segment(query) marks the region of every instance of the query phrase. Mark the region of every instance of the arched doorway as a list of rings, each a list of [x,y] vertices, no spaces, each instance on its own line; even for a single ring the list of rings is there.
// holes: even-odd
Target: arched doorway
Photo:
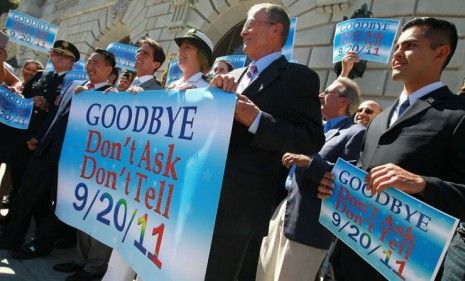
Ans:
[[[240,35],[243,25],[245,21],[241,21],[241,22],[237,24],[228,31],[218,42],[214,49],[213,56],[216,57],[235,54],[236,55],[240,55],[244,54],[242,48],[243,44]]]

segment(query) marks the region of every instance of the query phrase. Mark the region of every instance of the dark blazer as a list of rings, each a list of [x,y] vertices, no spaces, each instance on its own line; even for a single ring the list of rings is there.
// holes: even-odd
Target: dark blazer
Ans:
[[[262,116],[257,130],[255,134],[248,132],[248,127],[234,121],[233,125],[215,228],[215,234],[220,235],[241,235],[259,237],[266,233],[268,225],[276,200],[276,188],[286,175],[282,173],[281,157],[286,152],[309,154],[316,153],[322,146],[324,139],[321,122],[320,102],[318,98],[319,84],[319,79],[317,74],[306,66],[288,62],[283,55],[267,67],[259,75],[242,93],[257,105],[262,110]],[[238,81],[246,73],[246,69],[242,68],[229,73]]]
[[[465,220],[465,98],[455,95],[445,86],[421,98],[409,107],[392,126],[388,127],[390,117],[397,104],[397,102],[385,110],[372,121],[367,130],[361,161],[362,168],[368,171],[374,167],[389,163],[393,163],[411,172],[421,175],[426,181],[426,187],[423,195],[416,195],[419,199],[463,221]],[[338,242],[332,261],[337,280],[344,280],[343,274],[338,276],[338,272],[351,272],[350,280],[383,280],[384,278],[350,249]]]
[[[317,189],[320,180],[325,172],[330,171],[339,157],[355,164],[358,160],[360,153],[365,132],[365,127],[359,124],[354,124],[351,118],[347,118],[338,123],[334,128],[325,133],[326,141],[319,153],[314,155],[310,166],[306,168],[296,167],[295,174],[291,178],[291,184],[287,199],[284,223],[284,234],[290,240],[313,247],[324,249],[328,249],[333,236],[326,228],[319,223],[319,216],[321,204],[321,200],[317,198]]]
[[[37,138],[41,141],[35,153],[42,157],[43,161],[46,161],[52,164],[57,164],[60,156],[65,133],[69,115],[69,110],[65,113],[60,115],[53,124],[54,115],[51,114],[42,128]],[[95,91],[103,91],[111,86],[106,84],[105,86],[95,89]],[[68,88],[67,91],[71,90],[75,90]],[[87,83],[88,82],[84,82],[83,85]],[[69,99],[69,106],[71,102]]]

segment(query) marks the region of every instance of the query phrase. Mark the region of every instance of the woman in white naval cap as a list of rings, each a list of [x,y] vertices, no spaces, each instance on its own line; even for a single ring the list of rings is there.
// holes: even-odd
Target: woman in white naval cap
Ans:
[[[213,45],[210,39],[203,33],[195,29],[190,29],[185,35],[174,39],[179,48],[178,52],[179,66],[182,71],[183,75],[180,79],[174,81],[168,85],[168,89],[172,89],[183,90],[193,88],[209,87],[209,85],[205,75],[209,72],[213,62]]]

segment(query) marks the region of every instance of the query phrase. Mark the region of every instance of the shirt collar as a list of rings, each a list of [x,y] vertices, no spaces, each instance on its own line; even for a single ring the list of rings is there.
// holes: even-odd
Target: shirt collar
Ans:
[[[400,94],[399,100],[398,107],[404,102],[408,99],[409,99],[410,106],[411,105],[418,99],[442,87],[446,85],[441,81],[439,81],[425,86],[417,90],[411,94],[409,95],[405,94],[404,92]]]
[[[98,89],[106,85],[110,85],[109,84],[106,80],[105,82],[97,83],[94,84],[94,90],[97,89]],[[92,83],[91,81],[90,83],[90,79],[86,84]]]
[[[258,74],[262,72],[265,69],[272,63],[280,57],[281,57],[282,53],[281,51],[277,51],[277,52],[272,53],[265,56],[256,61],[253,61],[253,62],[257,68],[257,72]]]
[[[349,117],[346,115],[341,115],[328,120],[327,121],[325,125],[328,131],[329,130],[333,128],[343,120],[347,119]]]
[[[196,82],[200,79],[201,79],[204,74],[201,72],[199,72],[193,75],[186,81],[185,82],[189,81],[192,82]]]
[[[140,84],[139,85],[148,81],[153,78],[155,77],[152,75],[142,75],[144,76],[136,77],[140,82]]]

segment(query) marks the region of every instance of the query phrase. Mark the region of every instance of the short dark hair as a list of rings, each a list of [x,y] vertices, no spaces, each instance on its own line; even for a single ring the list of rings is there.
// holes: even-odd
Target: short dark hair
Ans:
[[[222,62],[226,64],[228,71],[229,72],[231,72],[234,68],[232,64],[227,60],[223,59],[221,59],[216,62]]]
[[[134,78],[134,73],[133,73],[129,71],[125,71],[122,75],[121,79],[122,77],[123,79],[123,77],[132,82]]]
[[[452,23],[448,21],[434,18],[430,17],[419,17],[408,21],[402,26],[401,31],[403,32],[409,28],[417,26],[425,28],[425,32],[424,36],[431,42],[431,48],[435,49],[440,46],[447,45],[450,47],[451,51],[449,55],[446,59],[443,65],[442,70],[446,67],[453,55],[456,49],[458,38],[456,26]]]
[[[251,7],[249,11],[248,10],[248,15],[255,13],[259,11],[263,11],[267,14],[269,21],[275,24],[281,24],[283,27],[282,36],[283,40],[282,43],[282,47],[286,43],[289,32],[290,26],[290,19],[288,13],[284,9],[284,8],[276,4],[270,3],[260,3],[262,4],[257,4]]]
[[[139,46],[143,44],[146,44],[150,46],[153,50],[153,61],[156,62],[160,62],[160,65],[163,64],[166,58],[164,51],[160,44],[154,40],[150,38],[144,38],[138,42],[139,44]]]
[[[114,54],[106,50],[97,48],[94,52],[99,54],[103,55],[105,61],[113,68],[113,69],[112,73],[116,67],[116,62]]]

